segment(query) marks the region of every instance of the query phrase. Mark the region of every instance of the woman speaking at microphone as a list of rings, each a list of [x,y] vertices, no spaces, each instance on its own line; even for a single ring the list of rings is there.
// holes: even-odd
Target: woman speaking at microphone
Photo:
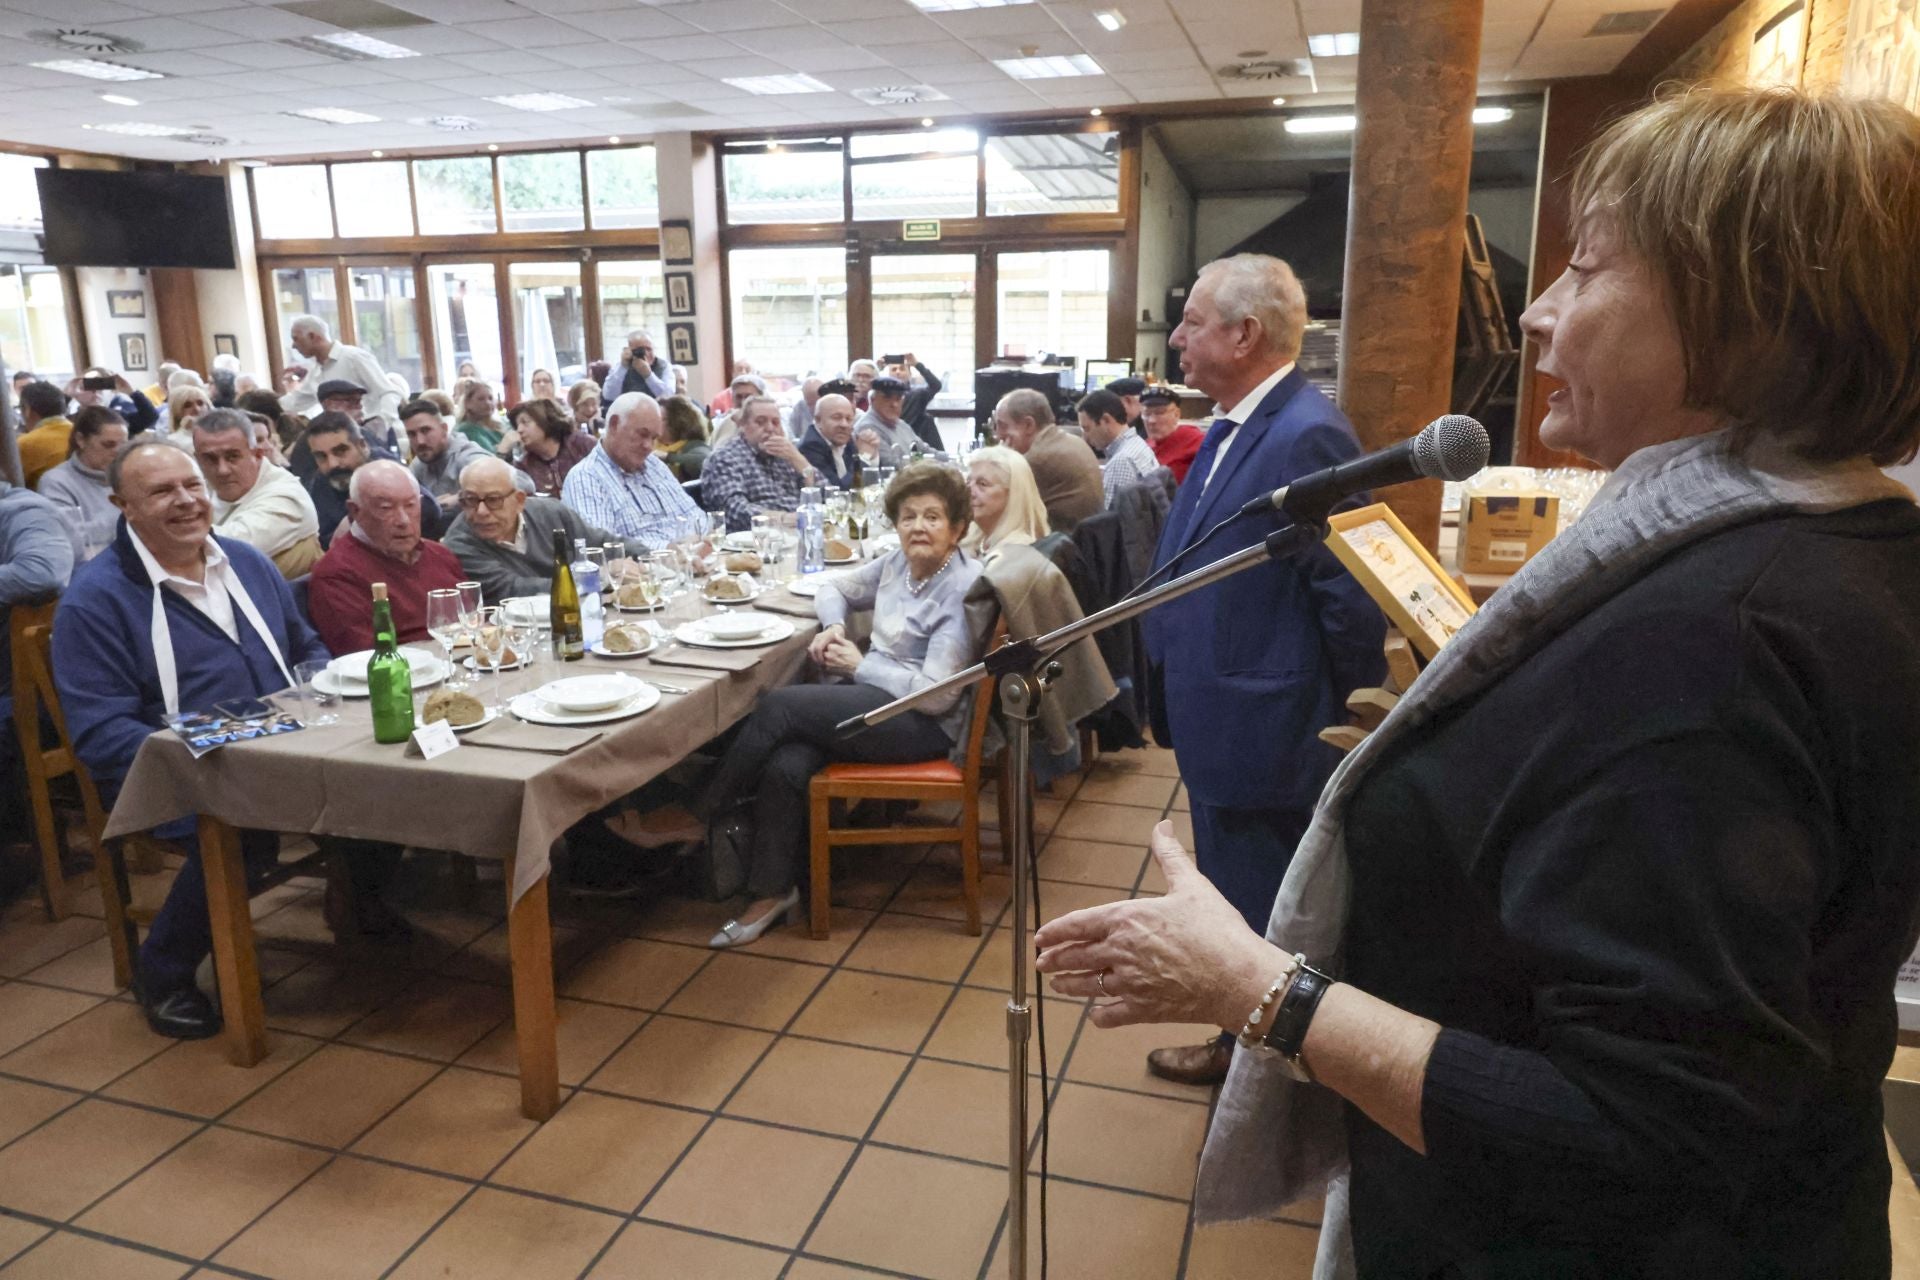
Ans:
[[[1164,1021],[1243,1027],[1200,1170],[1195,1208],[1203,1219],[1265,1215],[1298,1198],[1327,1194],[1318,1275],[1376,1277],[1887,1277],[1889,1171],[1878,1090],[1895,1046],[1894,976],[1915,942],[1920,880],[1920,509],[1879,468],[1914,455],[1920,429],[1920,120],[1890,104],[1776,92],[1697,90],[1661,100],[1614,124],[1583,159],[1571,192],[1576,244],[1568,270],[1521,319],[1556,390],[1541,439],[1616,471],[1593,505],[1465,626],[1329,784],[1279,894],[1266,940],[1252,934],[1161,827],[1152,838],[1169,893],[1069,914],[1041,928],[1039,967],[1065,995],[1096,997],[1095,1025]]]

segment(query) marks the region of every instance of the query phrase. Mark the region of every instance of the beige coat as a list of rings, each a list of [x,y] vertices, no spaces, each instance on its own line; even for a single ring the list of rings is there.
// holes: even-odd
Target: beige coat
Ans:
[[[976,636],[989,635],[996,616],[1005,619],[1010,639],[1015,641],[1044,634],[1080,619],[1083,615],[1066,577],[1045,555],[1029,545],[1009,545],[990,558],[967,596],[968,619]],[[1077,641],[1057,658],[1063,668],[1060,678],[1051,684],[1042,703],[1039,728],[1040,746],[1057,756],[1077,746],[1077,722],[1108,704],[1118,692],[1092,639]]]

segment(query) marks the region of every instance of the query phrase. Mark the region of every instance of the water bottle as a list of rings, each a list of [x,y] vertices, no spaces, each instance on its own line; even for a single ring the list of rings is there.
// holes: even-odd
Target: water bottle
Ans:
[[[575,560],[571,568],[580,601],[582,643],[590,648],[601,640],[604,629],[603,605],[600,592],[600,566],[587,554],[586,539],[575,539]]]
[[[802,575],[817,573],[824,569],[825,551],[825,512],[821,501],[822,491],[815,486],[802,489],[800,506],[797,511],[798,553]]]

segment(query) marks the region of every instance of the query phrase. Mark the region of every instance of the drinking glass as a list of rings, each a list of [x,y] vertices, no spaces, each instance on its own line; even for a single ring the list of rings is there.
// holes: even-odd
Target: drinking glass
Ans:
[[[756,550],[764,566],[771,566],[777,562],[782,542],[782,535],[775,516],[760,512],[752,517],[751,530]]]
[[[664,548],[650,554],[650,564],[653,578],[658,585],[662,598],[671,600],[679,595],[684,585],[681,577],[679,552],[671,548]]]
[[[315,683],[316,677],[330,666],[327,659],[298,663],[293,670],[295,691],[301,707],[297,717],[308,727],[318,727],[338,723],[339,694],[324,690]]]
[[[466,683],[462,668],[454,663],[454,649],[463,632],[463,613],[459,591],[455,589],[435,589],[428,592],[426,607],[427,630],[443,648],[448,668],[446,683],[448,688],[460,688]]]
[[[473,634],[477,666],[483,666],[495,676],[492,705],[499,706],[498,691],[499,666],[505,649],[509,642],[507,621],[500,606],[484,606],[479,611],[480,617]]]
[[[461,620],[464,626],[470,630],[478,625],[480,612],[484,605],[484,600],[481,584],[475,581],[464,581],[456,584],[460,599]]]

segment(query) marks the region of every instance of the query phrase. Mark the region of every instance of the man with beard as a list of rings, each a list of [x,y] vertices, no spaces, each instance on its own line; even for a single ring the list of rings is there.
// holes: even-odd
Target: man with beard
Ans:
[[[320,543],[327,548],[348,519],[347,500],[353,472],[373,459],[399,461],[391,452],[368,444],[353,421],[342,414],[324,412],[311,421],[305,436],[317,469],[306,485],[317,513]],[[422,536],[438,541],[444,525],[440,507],[432,497],[420,492]]]

